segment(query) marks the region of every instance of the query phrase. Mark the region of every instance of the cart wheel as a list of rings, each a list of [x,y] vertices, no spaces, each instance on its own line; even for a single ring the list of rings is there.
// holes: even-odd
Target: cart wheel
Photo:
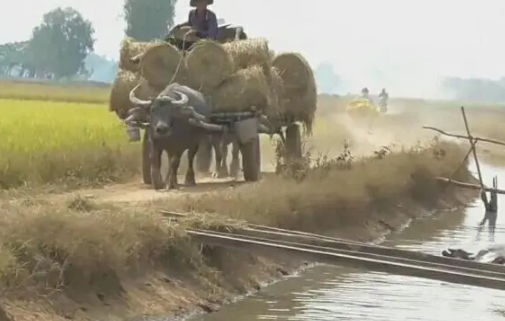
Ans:
[[[301,159],[303,155],[302,154],[301,138],[300,127],[298,124],[290,124],[286,129],[286,144],[287,158],[292,160]]]
[[[242,166],[244,174],[244,180],[247,182],[253,182],[258,181],[259,177],[259,168],[258,164],[259,154],[259,136],[248,143],[240,144],[240,149],[242,156]]]
[[[152,182],[151,177],[151,173],[150,152],[150,147],[148,134],[148,130],[144,130],[144,133],[142,141],[142,171],[143,183],[149,185],[151,185]]]

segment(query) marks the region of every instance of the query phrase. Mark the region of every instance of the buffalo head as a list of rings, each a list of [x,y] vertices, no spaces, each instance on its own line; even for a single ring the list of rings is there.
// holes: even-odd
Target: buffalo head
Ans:
[[[209,130],[223,130],[222,126],[213,125],[206,122],[206,117],[195,111],[193,107],[188,104],[190,100],[188,95],[178,90],[179,84],[175,83],[169,85],[155,98],[147,100],[139,99],[135,93],[139,85],[132,89],[129,96],[131,103],[136,107],[132,110],[141,111],[148,116],[148,121],[153,130],[154,136],[163,137],[169,135],[174,121],[186,121],[193,125]]]
[[[177,84],[167,86],[158,96],[153,99],[146,100],[138,98],[135,93],[140,85],[131,90],[129,97],[133,105],[136,106],[137,114],[139,110],[148,115],[147,119],[152,127],[154,135],[159,136],[165,136],[169,134],[172,124],[174,119],[184,114],[183,108],[187,106],[189,100],[188,96],[181,92],[177,91]]]

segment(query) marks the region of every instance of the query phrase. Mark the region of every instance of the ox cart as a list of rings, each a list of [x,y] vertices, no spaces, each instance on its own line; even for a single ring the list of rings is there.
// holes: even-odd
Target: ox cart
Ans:
[[[258,180],[261,172],[261,155],[259,134],[262,133],[271,135],[275,133],[279,134],[290,158],[302,158],[300,125],[295,122],[293,117],[282,115],[282,119],[276,119],[271,122],[264,116],[255,111],[255,106],[251,106],[251,111],[240,112],[212,113],[208,121],[214,125],[226,126],[229,130],[225,132],[221,138],[222,143],[219,147],[227,148],[226,135],[232,136],[233,146],[240,151],[242,169],[245,181],[253,182]],[[212,156],[213,145],[210,140],[204,139],[200,145],[196,159],[196,168],[198,172],[209,173]],[[150,157],[148,131],[144,131],[142,142],[142,166],[143,182],[151,185],[151,168],[149,158]],[[244,39],[248,38],[241,27],[234,27],[228,24],[219,27],[221,38],[216,40],[222,43]],[[197,41],[192,42],[181,38],[180,26],[173,29],[167,36],[164,41],[174,45],[183,52],[188,52]],[[276,128],[272,128],[271,123],[276,123]]]

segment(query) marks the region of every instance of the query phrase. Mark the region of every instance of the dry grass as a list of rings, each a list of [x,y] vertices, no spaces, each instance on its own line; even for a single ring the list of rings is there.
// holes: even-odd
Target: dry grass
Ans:
[[[345,150],[341,156],[333,159],[323,158],[313,161],[313,168],[307,171],[307,162],[288,167],[290,180],[282,176],[272,178],[225,193],[212,193],[196,197],[189,195],[166,204],[170,208],[187,211],[221,213],[233,218],[244,219],[258,223],[288,228],[310,230],[320,232],[340,226],[347,226],[359,222],[363,223],[370,211],[375,211],[382,206],[390,206],[401,200],[420,200],[429,201],[437,198],[439,191],[435,176],[450,176],[465,156],[465,151],[452,144],[440,142],[434,142],[428,149],[420,146],[402,152],[389,154],[386,148],[377,151],[373,156],[353,161],[350,151]],[[464,169],[456,173],[455,179],[467,180],[470,174]]]

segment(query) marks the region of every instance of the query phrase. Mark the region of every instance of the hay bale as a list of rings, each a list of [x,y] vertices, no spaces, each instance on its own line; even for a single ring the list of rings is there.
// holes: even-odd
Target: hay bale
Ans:
[[[253,106],[265,112],[269,109],[278,108],[273,97],[269,84],[260,66],[255,65],[238,71],[227,79],[217,88],[210,94],[214,111],[241,111],[248,110]]]
[[[271,106],[265,109],[270,113],[268,116],[277,118],[281,115],[285,113],[287,106],[285,99],[284,83],[282,77],[280,76],[280,72],[277,68],[271,67],[269,72],[270,76],[269,82],[271,93],[272,98],[270,101]]]
[[[120,49],[120,55],[119,68],[125,70],[133,72],[138,72],[140,67],[138,63],[136,64],[131,62],[130,59],[146,51],[156,43],[140,42],[136,41],[131,38],[126,38],[122,43]]]
[[[119,70],[111,90],[109,98],[109,111],[116,113],[120,119],[124,119],[128,116],[128,112],[133,106],[128,98],[131,91],[139,82],[141,85],[136,92],[137,96],[142,99],[148,99],[157,95],[159,91],[155,90],[154,88],[150,87],[148,83],[133,72],[125,70]]]
[[[186,56],[186,70],[191,83],[197,88],[194,89],[207,90],[211,90],[217,87],[227,78],[233,73],[233,66],[230,57],[225,50],[222,45],[216,42],[208,40],[203,40],[194,45],[193,47]]]
[[[312,135],[313,124],[315,116],[317,109],[317,86],[314,74],[311,68],[309,67],[308,72],[309,77],[308,80],[306,90],[302,93],[301,98],[299,101],[300,105],[294,104],[292,108],[297,111],[296,116],[297,121],[302,122],[308,135]]]
[[[272,59],[271,52],[268,46],[268,42],[264,39],[247,39],[245,40],[233,41],[222,45],[229,55],[233,63],[234,68],[234,72],[254,65],[258,65],[262,67],[267,77],[269,78],[271,61]]]
[[[311,70],[310,66],[306,60],[300,54],[296,53],[285,53],[277,55],[273,60],[271,64],[275,67],[279,69],[284,82],[284,86],[290,89],[297,90],[302,90],[306,89],[309,85],[311,77]]]
[[[286,122],[298,121],[304,125],[305,132],[309,135],[312,133],[313,123],[317,107],[317,88],[315,78],[312,70],[308,67],[307,71],[306,88],[301,88],[286,86],[284,76],[280,70],[274,67],[271,71],[271,86],[275,96],[278,97],[279,103],[280,117]]]
[[[186,74],[183,55],[175,46],[167,43],[157,43],[151,47],[145,52],[140,64],[140,71],[143,78],[153,87],[159,89],[166,87],[170,83],[175,82],[186,83]]]

